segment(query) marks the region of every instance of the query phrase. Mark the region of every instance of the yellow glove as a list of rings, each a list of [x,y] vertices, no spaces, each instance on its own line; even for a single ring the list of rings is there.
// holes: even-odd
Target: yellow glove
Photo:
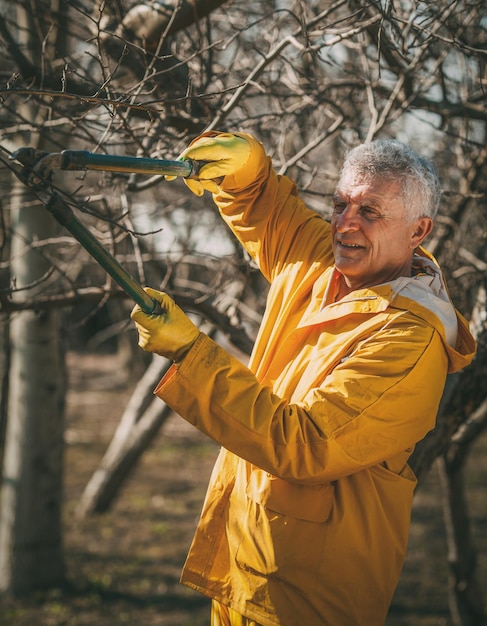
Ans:
[[[162,313],[145,314],[137,304],[131,312],[131,318],[135,323],[139,336],[138,345],[144,350],[158,354],[174,361],[180,361],[189,350],[199,336],[200,331],[186,315],[167,294],[150,288],[145,288],[146,293],[161,304]]]
[[[195,195],[202,196],[205,189],[213,193],[218,192],[218,185],[223,177],[234,174],[247,163],[251,150],[249,142],[242,137],[233,134],[211,131],[195,139],[188,148],[180,155],[179,160],[192,159],[198,161],[209,161],[200,168],[197,179],[183,179],[187,186]],[[166,176],[166,180],[172,180],[176,177]]]

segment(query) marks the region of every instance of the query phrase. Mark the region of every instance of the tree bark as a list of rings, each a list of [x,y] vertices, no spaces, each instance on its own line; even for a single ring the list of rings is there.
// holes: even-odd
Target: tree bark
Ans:
[[[108,510],[112,502],[119,492],[122,485],[135,466],[142,453],[153,440],[155,435],[172,411],[157,398],[153,398],[152,392],[164,373],[171,364],[166,360],[154,355],[150,365],[136,387],[109,446],[99,465],[89,481],[82,495],[76,511],[77,516],[82,517],[94,513],[98,513]]]
[[[5,440],[7,417],[7,405],[6,401],[8,393],[9,360],[8,321],[8,315],[0,312],[0,469],[3,465],[3,456],[5,444]]]
[[[486,616],[482,591],[478,577],[477,552],[471,530],[468,502],[465,485],[465,467],[472,444],[480,433],[487,428],[487,400],[479,408],[459,430],[453,438],[447,453],[437,461],[443,490],[443,504],[448,550],[448,561],[450,569],[450,591],[449,595],[451,615],[455,626],[479,626],[485,623]]]
[[[41,312],[22,311],[10,318],[9,337],[10,362],[6,403],[7,421],[1,495],[0,526],[0,592],[23,593],[39,588],[58,585],[64,581],[64,568],[62,538],[63,420],[66,382],[60,312],[53,310]],[[52,271],[46,248],[32,246],[33,242],[46,240],[56,235],[59,227],[25,186],[14,179],[11,195],[11,245],[10,276],[20,293],[25,289],[37,295],[56,281],[56,272]],[[17,25],[12,35],[25,58],[48,73],[52,61],[65,52],[64,41],[66,26],[63,16],[66,6],[53,0],[52,7],[46,6],[34,16],[29,4],[1,2],[2,15],[10,18],[9,23]],[[13,140],[22,144],[28,138],[41,149],[51,149],[52,134],[42,141],[33,129],[42,127],[48,112],[31,101],[25,101],[17,111],[30,130],[19,131]],[[48,13],[49,7],[56,13],[56,21],[52,21]]]
[[[454,626],[480,626],[485,618],[482,594],[477,575],[477,555],[472,536],[468,506],[466,499],[463,462],[459,467],[452,467],[444,457],[438,460],[439,470],[442,481],[443,497],[443,507],[448,549],[449,577],[449,599],[450,611]]]
[[[63,410],[65,386],[63,353],[60,338],[60,313],[55,311],[42,312],[26,311],[14,315],[10,325],[10,366],[7,411],[8,416],[1,497],[0,526],[0,590],[18,593],[63,582],[64,574],[62,549],[61,512],[63,451]],[[46,267],[46,261],[28,246],[33,237],[44,237],[53,229],[51,217],[46,218],[42,208],[33,204],[31,195],[19,187],[14,197],[18,198],[17,221],[13,224],[14,234],[12,246],[12,274],[20,287],[38,281]]]
[[[108,510],[128,477],[134,470],[141,455],[153,441],[156,434],[173,411],[158,398],[154,398],[153,391],[172,363],[166,359],[154,355],[150,364],[134,391],[107,450],[101,461],[84,490],[76,511],[78,518]],[[217,329],[208,323],[203,323],[201,329],[214,338]],[[195,324],[199,320],[194,317]]]

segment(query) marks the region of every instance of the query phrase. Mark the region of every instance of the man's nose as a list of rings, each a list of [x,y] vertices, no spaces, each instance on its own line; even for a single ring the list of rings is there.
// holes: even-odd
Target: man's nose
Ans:
[[[343,211],[336,216],[336,227],[337,231],[342,233],[347,232],[354,231],[358,230],[359,226],[358,221],[358,217],[356,212],[349,204]]]

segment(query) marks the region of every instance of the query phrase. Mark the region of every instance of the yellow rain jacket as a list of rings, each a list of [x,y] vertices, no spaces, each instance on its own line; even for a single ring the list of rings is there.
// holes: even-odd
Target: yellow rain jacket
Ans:
[[[236,175],[226,177],[214,198],[224,219],[258,264],[270,284],[268,305],[248,368],[202,333],[181,364],[173,366],[156,389],[156,394],[190,423],[223,445],[212,475],[201,517],[182,575],[182,582],[265,626],[380,626],[384,622],[401,570],[406,549],[415,477],[407,462],[416,443],[433,427],[447,372],[460,370],[473,359],[474,343],[465,320],[453,308],[436,262],[422,250],[415,258],[416,276],[353,292],[339,302],[334,302],[337,271],[333,266],[330,225],[300,202],[291,179],[277,176],[260,143],[245,135],[253,148],[247,164]]]

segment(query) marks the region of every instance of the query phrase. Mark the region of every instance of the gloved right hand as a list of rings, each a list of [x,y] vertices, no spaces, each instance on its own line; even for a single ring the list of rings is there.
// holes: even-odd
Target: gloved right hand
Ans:
[[[144,350],[158,354],[176,362],[181,360],[189,350],[200,335],[200,331],[179,307],[175,303],[170,296],[165,293],[149,288],[145,288],[146,293],[161,304],[160,312],[149,314],[143,312],[139,305],[135,305],[131,313],[131,317],[137,328],[139,338],[138,345]]]
[[[246,165],[251,151],[250,144],[244,137],[228,133],[220,133],[212,131],[202,135],[192,142],[190,146],[180,155],[179,160],[190,159],[198,161],[208,161],[201,168],[196,179],[185,178],[184,181],[188,187],[195,195],[202,196],[205,190],[215,193],[218,191],[218,185],[225,176],[233,174]],[[166,176],[166,180],[172,180],[176,177]]]

